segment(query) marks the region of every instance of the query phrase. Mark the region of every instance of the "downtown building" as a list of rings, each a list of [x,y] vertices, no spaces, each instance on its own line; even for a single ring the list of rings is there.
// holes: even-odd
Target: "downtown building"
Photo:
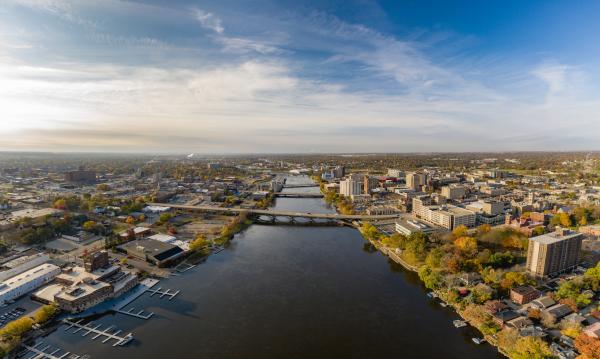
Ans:
[[[346,197],[354,196],[355,195],[359,195],[363,193],[364,179],[362,175],[352,174],[345,179],[340,182],[340,194]]]
[[[406,185],[407,187],[416,191],[420,190],[422,186],[426,185],[427,183],[427,175],[423,173],[420,173],[413,172],[406,174]]]
[[[528,253],[526,266],[527,272],[536,277],[544,277],[553,276],[566,271],[574,269],[579,263],[583,234],[558,227],[555,232],[549,233],[535,237],[529,239]]]
[[[439,205],[432,205],[432,200],[430,195],[426,195],[413,198],[412,212],[415,217],[427,222],[449,230],[452,230],[458,226],[463,225],[470,228],[476,226],[476,214],[472,211],[452,205],[443,204]]]

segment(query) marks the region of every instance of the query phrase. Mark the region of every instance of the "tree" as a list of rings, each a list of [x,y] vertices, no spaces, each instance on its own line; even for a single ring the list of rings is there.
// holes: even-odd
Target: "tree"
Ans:
[[[34,313],[34,319],[36,323],[41,324],[42,324],[53,318],[59,312],[59,308],[55,305],[45,305],[41,307]]]
[[[481,224],[477,229],[477,235],[480,236],[481,236],[490,232],[491,230],[491,226],[488,224]]]
[[[443,255],[444,257],[444,252],[439,248],[433,248],[428,254],[425,260],[426,265],[427,265],[432,268],[438,268],[441,266],[441,262]]]
[[[541,359],[552,358],[554,357],[550,348],[547,343],[540,338],[528,336],[517,339],[513,348],[509,353],[509,357],[512,359]]]
[[[190,242],[190,250],[197,250],[205,248],[208,244],[208,242],[203,234],[199,234],[194,240]]]
[[[452,232],[452,234],[455,239],[458,238],[468,236],[468,227],[467,227],[464,225],[458,225]]]
[[[574,343],[575,346],[584,359],[600,359],[600,339],[594,338],[593,338],[584,334],[577,336]]]
[[[570,214],[562,212],[564,213],[559,213],[553,216],[550,221],[550,225],[553,226],[571,227],[573,224],[571,219]]]
[[[126,223],[132,225],[130,224],[135,224],[136,221],[134,217],[132,216],[128,216],[126,220]]]
[[[54,202],[53,207],[53,208],[62,210],[66,210],[67,208],[67,203],[65,199],[58,199]]]
[[[510,289],[516,286],[521,286],[528,282],[528,278],[525,273],[519,272],[509,272],[505,273],[504,277],[500,282],[500,286],[504,289]]]
[[[466,236],[462,236],[464,237],[460,237],[454,241],[455,246],[463,253],[471,256],[477,253],[477,242],[475,238]]]
[[[165,223],[169,221],[172,217],[173,216],[169,213],[162,213],[159,218],[160,222]]]
[[[589,268],[584,274],[584,280],[586,284],[590,286],[592,290],[596,291],[600,291],[600,262],[598,262],[595,267]]]
[[[392,248],[404,248],[404,243],[406,239],[407,238],[398,233],[395,233],[388,237],[384,237],[381,241],[385,246]]]
[[[17,339],[21,337],[25,333],[31,329],[34,323],[32,319],[28,317],[23,317],[8,323],[4,328],[0,329],[0,337],[6,340]]]
[[[471,297],[474,303],[477,304],[482,304],[491,299],[493,294],[493,290],[487,285],[482,283],[478,283],[472,290],[471,293]]]
[[[97,230],[96,225],[97,227],[97,223],[95,221],[91,221],[91,220],[85,222],[82,227],[83,229],[84,230],[88,232],[94,232]]]
[[[426,265],[424,265],[419,269],[418,273],[419,277],[424,283],[426,287],[433,290],[438,289],[442,286],[443,282],[443,278],[439,272]]]

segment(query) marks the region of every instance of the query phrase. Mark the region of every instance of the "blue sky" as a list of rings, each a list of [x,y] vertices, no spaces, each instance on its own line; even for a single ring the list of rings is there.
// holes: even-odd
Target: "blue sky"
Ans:
[[[599,42],[595,38],[600,31],[600,1],[226,1],[6,0],[0,3],[0,107],[2,150],[237,153],[244,152],[387,152],[558,150],[599,150],[600,136]]]

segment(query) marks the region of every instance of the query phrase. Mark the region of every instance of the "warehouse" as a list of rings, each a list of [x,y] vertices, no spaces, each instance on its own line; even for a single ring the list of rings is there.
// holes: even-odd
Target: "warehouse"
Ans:
[[[55,265],[46,263],[24,272],[7,280],[0,284],[0,303],[4,303],[8,301],[13,300],[22,296],[47,283],[55,278],[61,271],[59,267]]]

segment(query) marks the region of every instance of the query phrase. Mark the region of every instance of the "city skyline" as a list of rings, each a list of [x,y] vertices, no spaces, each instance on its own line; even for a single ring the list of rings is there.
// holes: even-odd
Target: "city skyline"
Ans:
[[[194,153],[393,152],[598,150],[600,135],[600,92],[597,85],[599,47],[588,38],[600,29],[594,18],[600,5],[591,1],[575,4],[564,2],[404,2],[281,2],[257,1],[243,5],[225,1],[113,1],[9,0],[0,4],[0,134],[4,137],[0,150],[25,151]]]

